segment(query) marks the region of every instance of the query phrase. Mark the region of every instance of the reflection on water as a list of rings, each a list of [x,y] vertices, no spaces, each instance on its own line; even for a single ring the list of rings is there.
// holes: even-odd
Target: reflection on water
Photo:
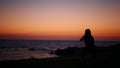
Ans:
[[[24,59],[28,59],[32,57],[37,58],[44,58],[57,57],[55,55],[51,55],[50,53],[45,52],[41,50],[36,51],[38,50],[34,51],[27,50],[29,49],[27,48],[6,48],[4,49],[0,49],[0,60],[11,60]]]

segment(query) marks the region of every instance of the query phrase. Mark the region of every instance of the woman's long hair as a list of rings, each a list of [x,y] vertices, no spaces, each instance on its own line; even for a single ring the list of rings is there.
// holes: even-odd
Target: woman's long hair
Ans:
[[[91,32],[90,29],[86,29],[85,32],[85,36],[91,36]]]

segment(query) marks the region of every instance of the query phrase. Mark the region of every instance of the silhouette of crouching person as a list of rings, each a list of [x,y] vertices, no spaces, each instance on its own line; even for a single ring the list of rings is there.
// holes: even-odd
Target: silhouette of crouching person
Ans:
[[[80,39],[81,43],[83,40],[85,44],[86,45],[84,49],[81,54],[82,59],[86,58],[85,57],[85,55],[91,56],[94,60],[96,57],[96,48],[94,43],[94,39],[92,35],[91,34],[91,33],[90,29],[86,29],[85,32],[84,36]]]

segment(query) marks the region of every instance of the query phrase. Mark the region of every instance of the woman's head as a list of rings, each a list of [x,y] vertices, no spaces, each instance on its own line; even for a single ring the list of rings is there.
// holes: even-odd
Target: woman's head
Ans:
[[[91,33],[90,29],[86,29],[85,32],[85,36],[91,35]]]

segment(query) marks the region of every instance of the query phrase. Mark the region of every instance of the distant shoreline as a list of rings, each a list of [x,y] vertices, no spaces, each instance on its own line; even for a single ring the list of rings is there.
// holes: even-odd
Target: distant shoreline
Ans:
[[[66,40],[54,40],[50,39],[52,40],[49,40],[45,39],[47,40],[35,39],[0,39],[1,40],[29,40],[27,41],[31,40],[42,41],[81,41],[79,39],[77,40],[68,40],[70,39]],[[120,40],[94,40],[97,41],[111,41],[120,42]]]

